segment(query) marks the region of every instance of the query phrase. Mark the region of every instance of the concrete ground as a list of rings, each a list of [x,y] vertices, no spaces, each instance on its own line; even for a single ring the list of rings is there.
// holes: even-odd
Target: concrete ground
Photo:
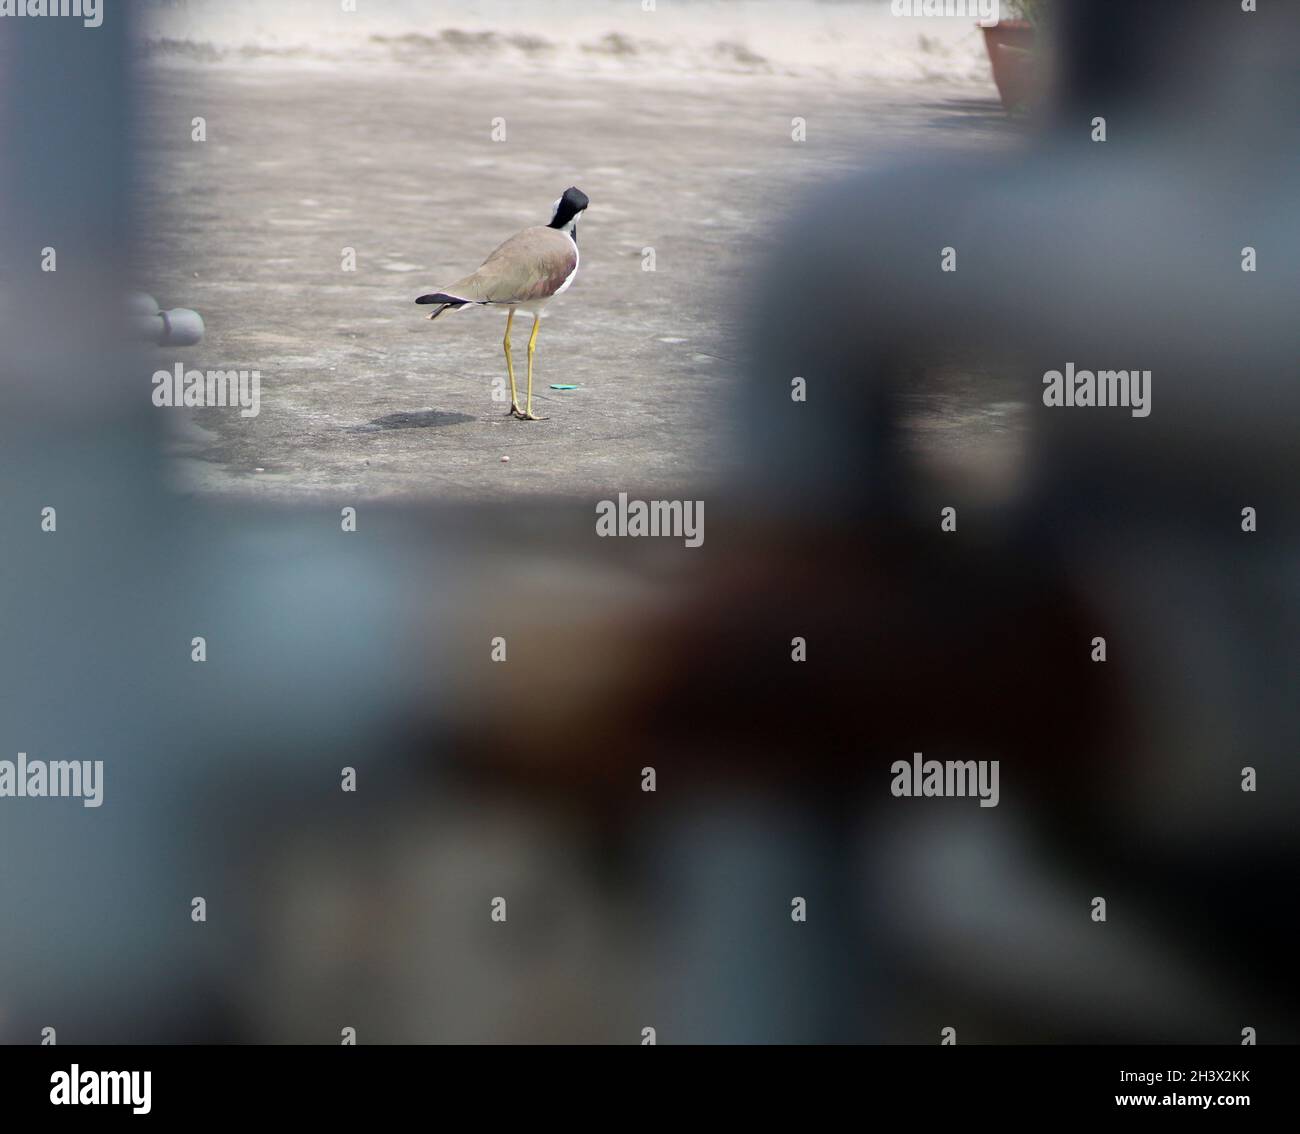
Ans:
[[[803,192],[852,169],[928,147],[953,151],[1015,144],[989,88],[822,88],[792,79],[711,78],[706,85],[652,85],[622,77],[587,76],[564,85],[539,77],[515,79],[490,98],[465,99],[463,79],[422,72],[370,74],[197,67],[147,70],[141,81],[143,180],[139,199],[144,252],[136,283],[166,306],[194,306],[206,319],[207,335],[198,347],[158,350],[158,367],[261,371],[261,413],[247,420],[231,409],[172,410],[178,485],[189,490],[270,497],[347,494],[350,499],[412,494],[452,498],[664,488],[726,475],[730,458],[728,407],[740,396],[741,329],[755,274]],[[539,335],[534,400],[542,422],[514,421],[492,397],[492,380],[504,377],[501,313],[470,309],[429,323],[413,298],[472,270],[499,242],[523,226],[546,222],[553,200],[571,183],[588,192],[592,205],[579,231],[581,268],[571,289],[551,305]],[[529,321],[521,315],[513,330],[517,373],[522,383]],[[206,118],[207,141],[191,141],[191,118]],[[791,119],[807,121],[807,141],[791,140]],[[506,140],[492,140],[493,118],[505,119]],[[355,249],[356,271],[342,270],[346,248]]]

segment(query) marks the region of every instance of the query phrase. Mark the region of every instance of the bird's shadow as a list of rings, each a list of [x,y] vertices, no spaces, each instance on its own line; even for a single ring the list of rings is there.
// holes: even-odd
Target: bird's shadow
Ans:
[[[351,432],[363,433],[402,429],[432,428],[469,422],[476,420],[473,416],[460,413],[431,410],[393,413],[373,420],[367,424],[350,427]]]

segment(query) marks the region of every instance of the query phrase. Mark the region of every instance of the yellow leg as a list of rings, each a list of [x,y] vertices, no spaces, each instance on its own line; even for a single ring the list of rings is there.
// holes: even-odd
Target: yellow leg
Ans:
[[[533,366],[535,345],[540,325],[540,313],[534,316],[534,322],[527,349],[527,403],[526,412],[522,415],[525,420],[538,420],[532,413]]]
[[[519,412],[516,382],[513,370],[510,333],[514,312],[513,306],[509,311],[503,345],[509,374],[511,397],[511,405],[510,414],[514,415]]]

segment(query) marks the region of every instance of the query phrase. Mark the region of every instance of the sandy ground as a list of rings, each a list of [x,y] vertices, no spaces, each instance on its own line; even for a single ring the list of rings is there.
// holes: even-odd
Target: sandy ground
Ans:
[[[158,350],[158,367],[260,370],[261,414],[250,420],[227,408],[175,412],[178,485],[202,492],[367,497],[414,494],[473,499],[505,493],[606,492],[707,481],[728,473],[729,406],[739,396],[746,296],[801,192],[860,166],[931,148],[956,150],[1015,144],[989,88],[817,88],[802,80],[712,79],[707,86],[653,85],[625,78],[517,79],[488,99],[466,78],[431,71],[360,75],[318,70],[244,70],[197,66],[146,70],[141,79],[143,255],[136,282],[167,306],[193,306],[206,319],[207,337],[198,347]],[[553,199],[570,183],[584,188],[593,202],[579,233],[582,265],[571,290],[551,305],[539,336],[534,401],[542,423],[513,421],[492,398],[492,380],[504,376],[501,313],[473,309],[429,323],[412,299],[473,269],[498,242],[525,225],[546,222]],[[528,320],[520,316],[513,332],[517,374],[523,380]],[[207,142],[189,138],[194,115],[207,119]],[[807,141],[790,139],[794,116],[807,119]],[[495,117],[506,119],[507,140],[491,140]],[[347,247],[356,249],[356,272],[341,270]],[[655,271],[644,270],[646,248],[654,249]]]

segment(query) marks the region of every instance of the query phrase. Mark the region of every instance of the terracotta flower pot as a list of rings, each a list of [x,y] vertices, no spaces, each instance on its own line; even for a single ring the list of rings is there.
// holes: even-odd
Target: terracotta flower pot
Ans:
[[[1031,108],[1037,96],[1037,71],[1034,53],[1036,34],[1033,25],[1024,20],[1006,20],[992,26],[982,27],[995,82],[1004,108],[1009,111],[1025,111]]]

